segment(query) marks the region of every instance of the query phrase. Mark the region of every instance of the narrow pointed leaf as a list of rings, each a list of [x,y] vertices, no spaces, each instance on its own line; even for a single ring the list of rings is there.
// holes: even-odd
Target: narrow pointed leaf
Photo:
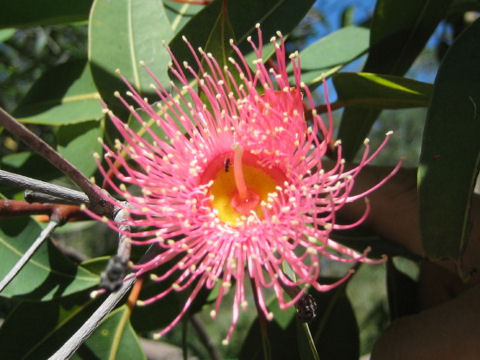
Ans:
[[[365,28],[354,26],[349,26],[340,29],[322,38],[310,45],[300,52],[302,75],[302,79],[308,86],[314,86],[318,84],[333,73],[339,70],[344,66],[367,52],[369,45],[369,30]],[[290,73],[292,69],[291,63],[287,68]]]
[[[83,345],[79,349],[72,359],[105,359],[128,360],[142,360],[146,358],[139,343],[138,338],[130,324],[129,317],[129,310],[125,304],[107,316],[102,323]]]
[[[32,87],[13,113],[14,116],[24,123],[28,123],[46,125],[61,125],[72,124],[97,119],[103,117],[102,109],[98,97],[98,93],[96,89],[89,69],[85,60],[76,60],[55,67],[47,71]]]
[[[4,30],[0,30],[0,42],[3,42],[9,39],[15,33],[15,29],[2,29]]]
[[[85,176],[92,176],[97,169],[97,165],[93,158],[93,153],[102,153],[102,147],[97,138],[103,138],[102,129],[99,121],[91,121],[73,125],[63,126],[57,131],[57,149],[62,156],[63,156],[81,171]]]
[[[363,70],[367,72],[398,75],[405,74],[426,44],[428,40],[440,21],[445,17],[451,0],[407,0],[403,1],[391,0],[378,0],[372,22],[370,37],[370,52]],[[344,156],[348,160],[352,160],[371,128],[380,113],[378,109],[363,109],[356,107],[349,107],[343,114],[338,137],[342,140]]]
[[[421,107],[427,107],[430,101],[433,85],[418,81],[397,76],[366,73],[338,73],[333,76],[333,80],[338,96],[338,101],[345,104],[345,106],[354,105],[360,107],[382,109],[391,109]]]
[[[84,269],[75,265],[56,249],[57,248],[48,241],[42,245],[34,256],[7,287],[2,291],[1,296],[10,297],[18,296],[24,298],[35,300],[48,300],[68,295],[96,286],[99,281],[99,277]],[[3,278],[29,247],[41,232],[40,226],[30,218],[14,219],[6,219],[0,220],[0,278]]]
[[[435,81],[431,107],[428,112],[425,127],[418,174],[420,223],[423,248],[429,256],[437,258],[447,258],[458,260],[462,250],[469,238],[469,212],[472,193],[478,171],[480,156],[480,69],[477,62],[480,57],[480,21],[476,20],[455,42],[447,53],[440,67]]]
[[[16,359],[29,360],[46,359],[58,350],[92,314],[98,305],[99,300],[91,300],[87,292],[46,302],[34,302],[26,301],[19,304],[10,312],[0,330],[0,346],[3,359]]]
[[[153,71],[162,83],[168,84],[167,70],[170,59],[163,45],[163,41],[168,42],[172,36],[168,18],[161,0],[131,0],[117,1],[95,0],[90,14],[89,25],[89,59],[93,77],[98,90],[104,100],[116,110],[125,111],[113,94],[117,90],[121,92],[126,88],[115,72],[117,68],[127,78],[138,91],[145,95],[154,93],[149,85],[154,81],[142,67],[138,62],[143,61]]]
[[[297,25],[314,3],[312,0],[291,1],[287,0],[267,0],[263,1],[251,0],[229,0],[227,3],[227,12],[230,18],[231,24],[233,30],[234,38],[242,50],[250,52],[251,48],[246,40],[249,35],[255,35],[255,24],[260,23],[264,36],[264,40],[268,41],[277,30],[287,34]],[[181,60],[186,60],[193,64],[192,56],[182,40],[182,35],[186,36],[195,47],[200,46],[204,47],[211,35],[213,27],[212,19],[217,19],[221,11],[223,1],[217,0],[207,6],[179,32],[171,42],[170,45],[176,56]]]
[[[357,359],[359,354],[359,338],[358,329],[352,307],[345,293],[345,286],[340,286],[335,289],[325,293],[312,292],[318,306],[318,314],[309,324],[310,331],[316,346],[320,359]],[[286,317],[281,322],[287,319],[291,320],[287,326],[280,325],[277,319],[279,315],[275,307],[270,302],[269,307],[274,313],[274,320],[267,323],[267,331],[271,346],[272,359],[311,359],[312,357],[303,328],[298,326],[299,321],[295,315],[295,309],[288,309]],[[239,355],[239,360],[247,360],[263,359],[260,328],[257,319],[252,325],[244,342]]]
[[[77,0],[73,1],[57,0],[45,0],[41,1],[33,0],[18,0],[14,1],[2,1],[2,10],[0,13],[0,28],[13,27],[22,27],[51,24],[68,23],[87,19],[92,0]]]
[[[200,5],[185,3],[180,3],[168,0],[163,0],[164,5],[166,14],[170,22],[171,28],[173,33],[175,34],[182,29],[182,27],[196,15],[205,5]]]

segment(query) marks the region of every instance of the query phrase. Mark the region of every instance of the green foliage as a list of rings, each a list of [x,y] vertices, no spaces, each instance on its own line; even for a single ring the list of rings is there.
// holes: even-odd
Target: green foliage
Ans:
[[[2,292],[2,296],[11,297],[20,297],[35,300],[48,300],[63,297],[96,286],[99,280],[98,276],[81,267],[75,265],[62,255],[60,251],[50,242],[42,245],[28,264]],[[0,220],[0,277],[5,276],[15,263],[24,253],[39,234],[41,230],[40,226],[34,221],[28,218],[12,221],[4,219]]]
[[[365,28],[354,26],[347,26],[336,31],[322,38],[310,45],[300,52],[302,75],[302,80],[311,87],[314,87],[322,81],[345,66],[366,53],[369,47],[369,30]],[[287,68],[291,73],[292,67],[290,63]]]
[[[397,75],[404,75],[420,52],[425,47],[426,43],[438,24],[446,14],[450,0],[433,1],[427,0],[409,0],[405,1],[391,0],[378,0],[372,22],[370,34],[370,51],[365,65],[363,69],[366,72]],[[352,160],[380,113],[376,108],[360,109],[354,106],[347,107],[343,115],[338,137],[342,139],[345,159]]]
[[[425,107],[429,105],[431,94],[433,87],[429,84],[397,76],[373,74],[371,73],[349,73],[343,72],[333,75],[333,82],[337,91],[338,97],[338,101],[343,103],[346,106],[353,104],[360,108],[398,109],[402,108],[419,107]]]
[[[325,20],[328,15],[319,13],[320,0],[215,0],[206,5],[180,3],[169,0],[20,0],[4,2],[0,16],[0,105],[13,109],[13,115],[38,134],[87,176],[100,178],[92,153],[103,153],[99,138],[110,144],[117,135],[106,118],[99,98],[135,130],[140,130],[114,95],[115,90],[125,97],[126,86],[116,72],[117,68],[142,96],[159,101],[149,85],[154,81],[138,62],[142,60],[166,88],[170,87],[168,46],[178,59],[195,66],[193,56],[182,37],[186,37],[194,48],[200,47],[216,56],[221,66],[229,64],[228,57],[235,55],[228,41],[232,38],[249,60],[253,59],[247,38],[256,36],[255,24],[260,23],[265,44],[263,57],[266,62],[274,50],[268,40],[280,30],[286,38],[289,51],[296,51],[299,44],[308,44],[300,51],[302,79],[312,90],[324,80],[331,78],[338,96],[335,106],[345,108],[337,137],[342,140],[345,159],[352,160],[369,132],[384,127],[375,122],[382,109],[424,108],[428,111],[421,149],[413,148],[412,153],[421,153],[418,180],[421,234],[426,255],[433,258],[450,258],[458,263],[469,239],[472,194],[479,167],[480,151],[480,69],[480,21],[463,25],[468,29],[453,41],[442,61],[434,85],[404,77],[426,45],[439,23],[480,8],[478,0],[377,0],[371,21],[355,25],[354,6],[342,8],[344,26],[319,39],[313,33],[317,26],[301,22],[313,6],[317,19]],[[5,321],[0,329],[0,353],[7,359],[40,359],[49,357],[89,318],[105,297],[93,301],[88,295],[97,285],[107,258],[96,258],[80,264],[65,257],[53,241],[46,242],[13,281],[0,295],[0,312]],[[306,327],[297,320],[294,309],[280,310],[275,299],[268,304],[275,317],[262,333],[259,318],[255,319],[239,347],[238,359],[261,359],[269,352],[272,359],[315,359],[309,339],[313,340],[320,359],[354,359],[371,350],[371,343],[386,324],[382,303],[375,303],[373,314],[360,314],[353,295],[347,294],[343,285],[327,293],[311,292],[318,304],[320,314]],[[146,359],[137,335],[146,336],[168,324],[181,310],[189,291],[186,295],[174,292],[149,307],[130,309],[122,303],[111,313],[75,355],[74,359]],[[2,169],[50,182],[63,183],[67,181],[60,172],[0,127],[0,165]],[[42,230],[41,224],[32,218],[0,219],[0,279],[8,272]],[[363,228],[347,232],[332,232],[332,239],[359,252],[371,246],[371,258],[378,258],[384,254],[417,260],[410,250]],[[417,303],[412,300],[419,285],[388,262],[387,285],[391,319],[416,312]],[[207,310],[218,293],[204,289],[196,297],[189,315]],[[77,232],[68,228],[62,236],[79,238],[86,243],[102,242],[104,235],[94,231]],[[157,294],[172,285],[146,280],[140,300]],[[8,198],[19,197],[19,189],[1,185],[1,195]],[[210,333],[225,334],[229,326],[220,322],[208,327]],[[377,322],[372,331],[356,321],[371,316]],[[197,354],[205,354],[187,339],[184,345]],[[164,340],[174,343],[183,335],[176,328],[173,336]],[[366,61],[360,72],[358,59],[365,55]],[[301,28],[309,29],[296,37],[291,35]],[[222,308],[231,319],[231,309],[227,306]],[[422,124],[423,118],[414,118],[415,123]],[[152,134],[141,134],[150,140]]]
[[[350,303],[345,293],[345,287],[341,286],[333,290],[325,293],[313,293],[318,306],[318,313],[315,319],[307,324],[309,329],[320,359],[357,359],[359,353],[358,330],[357,323]],[[286,311],[279,309],[276,300],[271,300],[269,307],[274,315],[274,320],[266,323],[266,334],[269,338],[264,340],[258,319],[252,324],[239,355],[239,360],[262,360],[264,352],[262,342],[267,343],[270,348],[271,359],[297,359],[314,359],[307,341],[304,328],[305,324],[298,320],[292,307]]]
[[[170,59],[162,43],[168,42],[172,36],[172,32],[169,26],[169,22],[161,0],[138,0],[114,1],[96,0],[93,4],[89,19],[89,62],[95,84],[102,97],[113,109],[125,112],[114,95],[115,90],[124,93],[126,87],[115,72],[117,68],[132,84],[143,95],[151,94],[150,84],[152,80],[148,73],[142,69],[139,62],[143,60],[163,84],[168,82],[167,70]]]
[[[424,248],[430,256],[441,258],[446,257],[458,260],[469,238],[470,224],[469,212],[472,194],[478,173],[480,157],[480,144],[477,136],[480,132],[480,117],[479,113],[480,95],[480,69],[477,62],[480,57],[480,46],[477,40],[480,35],[480,21],[476,21],[460,36],[447,53],[440,67],[435,81],[432,101],[427,117],[424,133],[418,176],[421,233]]]
[[[2,11],[0,14],[0,28],[4,28],[13,27],[18,28],[30,26],[65,23],[77,21],[86,20],[93,0],[78,0],[74,1],[54,0],[39,1],[25,0],[19,0],[14,2],[8,1],[2,3]]]
[[[75,60],[54,67],[45,72],[33,85],[17,107],[13,113],[16,118],[25,123],[55,126],[73,124],[90,120],[98,119],[103,116],[100,105],[98,101],[98,93],[96,89],[89,69],[85,60]]]
[[[78,360],[83,359],[87,360],[92,358],[105,359],[130,360],[142,360],[146,359],[135,332],[129,322],[129,316],[130,312],[127,306],[123,305],[108,315],[101,324],[72,358]]]

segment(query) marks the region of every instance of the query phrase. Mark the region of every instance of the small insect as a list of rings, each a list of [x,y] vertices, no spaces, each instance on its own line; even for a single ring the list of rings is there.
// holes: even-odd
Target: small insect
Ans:
[[[224,168],[225,172],[228,172],[229,171],[230,163],[230,158],[227,158],[225,161]]]
[[[317,310],[318,306],[313,296],[309,294],[305,294],[302,298],[300,298],[296,305],[297,312],[297,316],[301,322],[309,322],[314,319],[317,315]]]

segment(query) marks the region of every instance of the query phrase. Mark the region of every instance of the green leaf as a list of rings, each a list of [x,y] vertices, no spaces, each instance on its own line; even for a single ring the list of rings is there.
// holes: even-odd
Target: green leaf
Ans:
[[[380,259],[385,255],[390,257],[395,256],[402,256],[413,260],[417,260],[420,258],[402,246],[386,239],[380,237],[367,228],[358,227],[348,230],[339,230],[331,232],[331,239],[360,253],[363,253],[368,248],[372,248],[368,256],[369,258]]]
[[[166,26],[169,22],[161,0],[129,0],[117,1],[95,0],[90,14],[89,31],[89,59],[94,81],[103,99],[116,111],[127,112],[113,94],[117,90],[122,92],[126,87],[115,72],[118,68],[138,91],[145,95],[153,94],[150,84],[154,81],[141,66],[139,62],[143,60],[163,84],[168,84],[167,70],[170,58],[162,43],[164,41],[168,42],[172,36],[171,26]]]
[[[92,300],[86,291],[72,296],[46,302],[35,302],[25,301],[18,304],[8,315],[0,330],[0,346],[2,350],[2,358],[9,359],[35,360],[46,359],[58,350],[91,315],[99,304],[100,299]]]
[[[50,242],[46,242],[39,249],[33,257],[8,286],[4,290],[1,295],[7,297],[18,296],[24,298],[36,300],[48,300],[68,295],[96,286],[100,278],[82,267],[78,267],[71,262]],[[41,231],[40,226],[30,218],[14,219],[0,219],[0,278],[4,277],[35,240]]]
[[[308,324],[317,349],[320,359],[358,359],[359,351],[358,329],[352,307],[345,293],[345,286],[340,286],[326,293],[311,292],[318,306],[317,317]],[[289,325],[284,330],[278,323],[277,318],[278,314],[274,314],[274,320],[267,323],[267,332],[271,347],[272,359],[299,359],[299,353],[303,360],[311,357],[311,351],[306,346],[303,330],[299,331],[296,316],[292,316]],[[263,360],[263,355],[259,323],[256,319],[250,329],[241,349],[239,356],[239,360]],[[268,308],[275,309],[270,303]]]
[[[77,124],[60,127],[57,133],[57,151],[81,171],[84,175],[89,176],[93,175],[97,168],[97,166],[93,158],[94,153],[102,154],[102,145],[99,143],[98,138],[102,138],[102,130],[100,122],[96,121],[90,121]]]
[[[2,10],[0,13],[0,28],[15,27],[23,27],[52,24],[68,23],[87,19],[92,0],[77,0],[73,1],[57,0],[45,0],[41,1],[35,0],[18,0],[14,1],[2,1]]]
[[[28,177],[40,179],[43,181],[49,181],[60,177],[62,174],[59,170],[54,167],[46,160],[42,157],[34,153],[28,152],[17,152],[19,153],[14,153],[1,157],[0,164],[2,169],[8,171],[21,174]],[[15,188],[15,192],[18,192],[18,188]]]
[[[72,359],[104,359],[127,360],[135,360],[146,359],[137,337],[129,321],[129,316],[130,312],[127,306],[123,305],[108,315],[102,323],[83,345],[79,349]]]
[[[86,60],[76,60],[57,66],[45,72],[39,80],[37,80],[30,90],[12,114],[20,121],[26,123],[49,125],[64,125],[77,123],[101,118],[103,115],[102,110],[89,68],[86,65]]]
[[[434,85],[398,76],[374,74],[370,73],[339,73],[333,75],[333,80],[338,96],[338,101],[346,106],[353,105],[360,107],[382,109],[393,109],[417,107],[428,107]]]
[[[428,112],[424,131],[418,178],[420,225],[423,248],[429,257],[440,258],[447,258],[458,260],[465,245],[469,238],[469,214],[471,198],[479,166],[480,154],[480,68],[477,63],[480,58],[480,21],[478,20],[459,36],[447,53],[440,67],[435,81],[431,105]]]
[[[0,30],[0,43],[5,41],[9,39],[15,33],[15,29],[2,29],[4,30]]]
[[[202,9],[203,9],[204,5],[198,5],[186,3],[180,3],[168,0],[164,0],[163,2],[165,9],[167,15],[171,25],[172,32],[175,34],[189,21]]]
[[[300,52],[302,75],[302,79],[307,85],[312,86],[318,85],[323,79],[328,77],[333,73],[339,70],[344,66],[364,54],[365,54],[369,46],[369,30],[365,28],[353,26],[349,26],[340,29],[320,39]],[[290,63],[286,70],[292,73],[292,67]]]
[[[256,35],[255,24],[260,22],[264,41],[268,41],[277,30],[287,34],[297,25],[314,3],[313,0],[290,1],[286,0],[267,0],[263,1],[251,0],[229,0],[227,3],[227,13],[230,18],[231,24],[236,42],[244,53],[251,52],[251,47],[246,40],[249,35]],[[211,35],[214,25],[211,19],[217,19],[221,11],[223,1],[217,0],[207,6],[184,27],[175,37],[171,42],[170,46],[176,57],[180,60],[186,60],[193,65],[193,57],[182,39],[183,34],[195,48],[199,46],[204,47]]]
[[[171,292],[166,296],[147,306],[138,306],[133,309],[131,319],[132,324],[136,331],[141,332],[151,331],[161,329],[169,325],[180,312],[194,287],[193,285],[181,292]],[[168,279],[161,282],[155,282],[146,278],[141,292],[140,299],[146,299],[154,296],[164,291],[172,286],[173,279]],[[193,314],[201,310],[203,306],[207,301],[210,290],[204,287],[199,292],[195,298],[189,308],[189,313]],[[158,275],[165,273],[173,264],[167,263],[153,271]]]
[[[403,316],[411,315],[418,312],[418,284],[413,279],[396,268],[392,259],[390,257],[387,263],[387,289],[390,317],[392,321]]]
[[[370,35],[370,52],[363,70],[367,72],[398,75],[404,75],[423,48],[440,21],[445,17],[449,5],[452,0],[407,0],[403,1],[391,0],[378,0],[373,18]],[[351,107],[344,110],[338,136],[342,141],[344,157],[348,160],[352,160],[381,111],[374,109],[363,109],[356,107]]]
[[[445,16],[452,0],[406,0],[402,1],[392,0],[379,0],[376,6],[372,24],[370,43],[372,47],[365,65],[365,70],[397,75],[403,75],[410,67],[413,62],[424,47],[438,24]]]

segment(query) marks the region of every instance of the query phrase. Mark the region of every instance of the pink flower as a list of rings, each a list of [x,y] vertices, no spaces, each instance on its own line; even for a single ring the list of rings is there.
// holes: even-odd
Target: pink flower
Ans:
[[[263,289],[270,288],[275,293],[282,309],[290,307],[311,287],[318,291],[328,291],[346,280],[351,271],[334,284],[321,284],[318,280],[321,273],[319,258],[324,257],[342,262],[367,262],[366,253],[360,254],[329,239],[332,229],[347,229],[359,225],[370,212],[367,200],[364,215],[352,225],[336,224],[336,212],[346,204],[362,198],[385,182],[398,168],[379,184],[365,193],[352,195],[355,178],[364,166],[370,162],[387,142],[389,134],[377,150],[370,155],[367,141],[361,162],[351,170],[345,170],[341,144],[337,141],[334,165],[326,166],[323,161],[333,137],[332,117],[329,110],[326,124],[313,109],[311,122],[306,120],[304,108],[314,108],[311,92],[301,80],[300,59],[297,52],[288,57],[293,66],[294,84],[289,83],[285,46],[282,34],[273,39],[275,67],[266,67],[262,58],[262,34],[258,26],[258,45],[248,39],[256,55],[252,70],[236,45],[232,44],[237,60],[230,59],[231,66],[223,69],[214,57],[200,49],[196,51],[186,42],[195,58],[199,74],[188,64],[181,65],[173,55],[171,71],[180,85],[172,85],[173,91],[167,90],[147,68],[154,82],[160,102],[154,105],[148,104],[124,78],[130,90],[127,94],[153,121],[153,125],[144,120],[124,98],[117,95],[153,140],[148,142],[109,111],[111,119],[123,138],[123,142],[117,141],[114,149],[105,146],[105,169],[98,164],[110,187],[128,202],[128,207],[121,202],[115,203],[127,213],[127,221],[123,224],[107,221],[112,228],[130,237],[133,244],[158,244],[163,250],[149,262],[132,266],[138,276],[172,260],[177,261],[165,274],[151,277],[155,281],[170,281],[172,285],[152,298],[142,300],[140,304],[146,305],[161,299],[169,293],[193,288],[180,314],[159,335],[170,331],[185,313],[200,290],[221,284],[212,315],[216,316],[223,297],[230,290],[235,292],[232,313],[232,324],[225,341],[229,339],[237,322],[240,309],[246,310],[245,281],[250,280],[258,302],[257,306],[269,320],[272,316],[265,304]],[[285,298],[283,287],[299,287],[300,291],[291,299]],[[121,225],[136,227],[136,232],[125,232]],[[200,92],[188,83],[195,77]],[[290,269],[289,276],[283,271],[286,264]],[[114,174],[115,181],[111,180],[108,171]]]

